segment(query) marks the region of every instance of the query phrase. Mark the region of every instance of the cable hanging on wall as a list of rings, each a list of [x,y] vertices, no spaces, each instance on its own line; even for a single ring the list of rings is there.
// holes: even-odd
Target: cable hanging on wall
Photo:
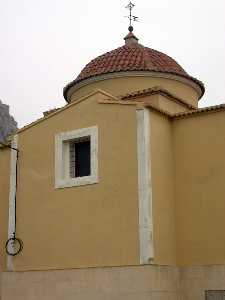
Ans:
[[[11,237],[7,240],[5,245],[6,253],[11,256],[15,256],[19,254],[22,250],[23,248],[23,244],[22,240],[17,237],[16,234],[17,215],[17,206],[16,208],[17,200],[17,173],[19,153],[19,150],[13,147],[6,145],[9,148],[14,151],[16,151],[16,157],[15,174],[16,178],[15,179],[15,192],[14,211],[14,224],[15,224],[14,228],[14,232],[12,233],[12,237]]]

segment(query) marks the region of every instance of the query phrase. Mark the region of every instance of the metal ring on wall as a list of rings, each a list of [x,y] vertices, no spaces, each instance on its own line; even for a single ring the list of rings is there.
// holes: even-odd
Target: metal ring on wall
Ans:
[[[13,237],[8,239],[5,245],[6,253],[11,256],[15,256],[19,254],[23,248],[23,244],[22,240],[19,239],[15,237]]]

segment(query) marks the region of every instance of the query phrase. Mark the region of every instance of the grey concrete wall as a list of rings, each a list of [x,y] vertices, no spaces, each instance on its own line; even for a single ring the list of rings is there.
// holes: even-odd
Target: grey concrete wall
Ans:
[[[210,266],[198,266],[182,268],[180,270],[180,289],[182,297],[181,300],[205,300],[205,290],[225,290],[225,265],[212,265]]]
[[[179,276],[178,268],[174,267],[140,266],[138,267],[125,267],[103,268],[78,269],[72,270],[50,271],[18,272],[4,272],[2,278],[2,300],[68,300],[159,300],[179,300],[178,290]]]
[[[1,300],[80,300],[180,300],[205,300],[205,290],[225,290],[225,266],[214,266],[204,266],[181,268],[162,266],[147,266],[125,267],[79,269],[67,270],[40,271],[20,272],[6,272],[2,273]]]

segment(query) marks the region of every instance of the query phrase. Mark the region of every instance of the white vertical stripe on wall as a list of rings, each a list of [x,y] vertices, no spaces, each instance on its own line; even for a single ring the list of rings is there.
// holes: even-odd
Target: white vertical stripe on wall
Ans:
[[[139,238],[140,260],[140,264],[148,264],[154,256],[153,239],[153,232],[152,209],[152,197],[151,178],[150,155],[150,113],[147,108],[137,109],[137,144],[138,166],[138,186],[139,208]]]
[[[15,232],[15,206],[16,186],[16,167],[17,155],[17,151],[11,149],[11,154],[10,173],[10,181],[9,200],[9,206],[8,225],[8,239],[13,237],[13,233]],[[13,271],[13,257],[8,255],[7,260],[7,270],[9,271]],[[16,149],[18,148],[18,135],[15,135],[12,141],[11,146]],[[9,246],[13,247],[13,243]]]

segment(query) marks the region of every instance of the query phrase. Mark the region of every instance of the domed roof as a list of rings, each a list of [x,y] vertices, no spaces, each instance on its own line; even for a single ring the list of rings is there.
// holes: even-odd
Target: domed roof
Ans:
[[[194,78],[189,75],[174,59],[167,55],[154,49],[148,48],[138,43],[138,39],[132,34],[134,33],[129,33],[125,38],[126,44],[123,46],[99,56],[88,63],[81,72],[76,79],[67,85],[64,89],[64,96],[67,100],[67,91],[73,86],[86,79],[97,76],[111,73],[139,71],[159,72],[163,73],[167,73],[184,77],[193,81],[199,85],[202,91],[202,95],[204,92],[204,86],[201,82]]]

